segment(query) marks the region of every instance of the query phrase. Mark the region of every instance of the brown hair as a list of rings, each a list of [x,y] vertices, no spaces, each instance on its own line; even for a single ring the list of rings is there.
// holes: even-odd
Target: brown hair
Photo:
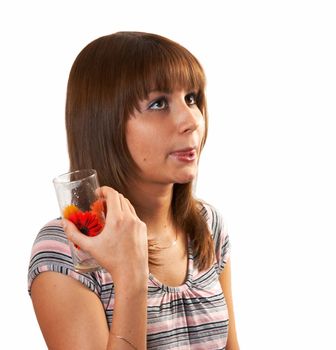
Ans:
[[[119,32],[96,39],[85,47],[78,55],[71,69],[68,82],[66,106],[66,124],[70,170],[93,168],[97,170],[100,184],[112,187],[123,194],[127,193],[127,180],[130,174],[136,174],[137,168],[126,145],[125,130],[126,121],[138,106],[138,102],[145,99],[151,90],[170,91],[179,88],[197,91],[197,104],[205,119],[205,130],[207,130],[207,115],[205,93],[205,75],[199,62],[189,51],[175,42],[155,34],[135,32]],[[177,225],[190,235],[198,269],[209,267],[214,257],[213,242],[205,220],[200,211],[200,203],[192,196],[192,183],[175,184],[172,202],[173,215]],[[204,145],[207,132],[205,132],[202,148]]]

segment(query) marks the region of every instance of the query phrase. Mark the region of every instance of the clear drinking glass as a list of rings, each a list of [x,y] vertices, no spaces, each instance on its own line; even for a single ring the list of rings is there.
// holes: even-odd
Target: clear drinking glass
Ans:
[[[56,177],[53,181],[62,217],[67,219],[74,223],[80,232],[90,237],[98,235],[102,230],[105,224],[104,204],[104,200],[98,195],[97,190],[99,186],[96,170],[92,169],[84,169],[71,172]],[[81,272],[89,272],[97,270],[101,268],[95,259],[77,245],[69,241],[75,270]]]

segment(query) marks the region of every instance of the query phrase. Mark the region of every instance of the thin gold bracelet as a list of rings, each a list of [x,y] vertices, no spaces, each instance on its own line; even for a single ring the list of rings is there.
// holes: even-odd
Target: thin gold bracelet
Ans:
[[[123,340],[125,342],[129,345],[135,350],[137,350],[137,347],[133,345],[130,341],[123,337],[119,335],[117,335],[113,333],[112,334],[112,335],[119,339]]]

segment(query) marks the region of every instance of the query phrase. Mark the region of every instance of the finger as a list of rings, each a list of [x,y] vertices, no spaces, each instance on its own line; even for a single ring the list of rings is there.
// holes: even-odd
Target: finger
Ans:
[[[84,251],[89,251],[90,247],[90,238],[86,236],[78,230],[76,226],[69,220],[65,219],[62,219],[61,224],[68,239],[68,240],[81,247],[81,249],[86,250]]]
[[[126,198],[124,198],[126,203],[127,207],[132,214],[136,216],[137,216],[136,212],[133,206],[130,201]]]
[[[119,194],[118,192],[111,188],[106,186],[102,186],[104,187],[101,187],[101,193],[105,199],[106,203],[107,211],[106,220],[108,221],[113,220],[114,217],[120,215],[122,210]]]
[[[103,197],[102,188],[103,187],[98,187],[98,188],[94,190],[96,191],[94,191],[96,195],[98,198],[102,198]]]

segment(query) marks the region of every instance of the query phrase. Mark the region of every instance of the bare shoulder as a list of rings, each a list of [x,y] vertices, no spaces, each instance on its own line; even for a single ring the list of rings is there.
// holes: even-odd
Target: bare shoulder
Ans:
[[[97,350],[106,348],[109,332],[104,310],[100,300],[94,293],[78,281],[69,276],[64,275],[60,273],[48,271],[40,274],[34,281],[31,288],[31,295],[34,308],[42,332],[49,349],[59,350],[76,349],[86,350],[93,349]]]

